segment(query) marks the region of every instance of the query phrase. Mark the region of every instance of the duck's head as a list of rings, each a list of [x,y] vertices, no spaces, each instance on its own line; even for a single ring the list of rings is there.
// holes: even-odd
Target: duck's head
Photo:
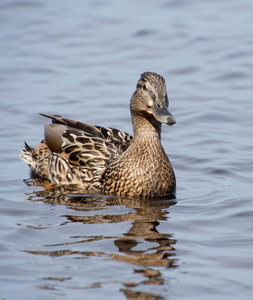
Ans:
[[[131,100],[130,107],[132,116],[138,116],[143,117],[147,119],[153,123],[162,123],[166,124],[170,126],[176,123],[175,119],[170,113],[167,109],[169,105],[166,89],[166,85],[165,81],[163,77],[156,73],[150,72],[144,72],[141,76],[137,84],[136,90],[133,95]]]

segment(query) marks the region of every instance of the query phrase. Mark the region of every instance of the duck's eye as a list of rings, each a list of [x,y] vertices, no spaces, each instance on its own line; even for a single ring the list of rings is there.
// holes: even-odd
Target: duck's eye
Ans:
[[[143,90],[147,90],[147,88],[145,84],[143,86]]]

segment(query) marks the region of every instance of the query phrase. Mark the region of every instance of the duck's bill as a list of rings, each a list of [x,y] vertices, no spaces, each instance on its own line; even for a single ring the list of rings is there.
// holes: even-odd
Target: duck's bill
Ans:
[[[152,110],[153,114],[158,121],[160,122],[168,125],[171,126],[176,123],[176,121],[175,119],[170,113],[165,106],[160,104],[161,105],[155,105]]]

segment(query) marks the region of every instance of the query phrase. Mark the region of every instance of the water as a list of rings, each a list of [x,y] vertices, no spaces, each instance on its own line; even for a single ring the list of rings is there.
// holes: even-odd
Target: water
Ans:
[[[1,170],[1,192],[0,299],[115,299],[215,299],[253,299],[252,209],[253,133],[252,69],[253,63],[252,15],[253,3],[248,0],[216,1],[105,1],[12,1],[2,0],[0,6],[1,37],[0,50]],[[177,178],[177,195],[174,201],[141,202],[117,198],[53,193],[42,188],[28,186],[22,181],[29,177],[28,167],[18,158],[24,139],[33,147],[43,138],[43,125],[48,121],[38,115],[39,112],[61,115],[99,125],[110,126],[132,133],[129,109],[129,101],[140,74],[145,71],[156,71],[165,77],[170,101],[170,110],[178,123],[171,128],[163,126],[162,139],[163,145],[173,165]]]

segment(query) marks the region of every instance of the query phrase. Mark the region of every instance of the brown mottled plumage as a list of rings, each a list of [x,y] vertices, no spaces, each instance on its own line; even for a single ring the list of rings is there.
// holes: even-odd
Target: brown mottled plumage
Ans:
[[[35,175],[48,180],[57,186],[68,185],[78,185],[83,189],[97,191],[106,194],[128,197],[138,196],[148,198],[155,197],[163,197],[175,192],[176,186],[176,181],[173,169],[160,141],[161,137],[161,124],[173,125],[176,121],[167,110],[168,104],[165,81],[161,76],[155,73],[147,72],[142,74],[131,100],[130,106],[134,133],[134,138],[124,132],[111,128],[97,126],[56,116],[41,115],[53,119],[53,124],[45,126],[45,139],[34,149],[26,145],[20,156],[28,164]]]

